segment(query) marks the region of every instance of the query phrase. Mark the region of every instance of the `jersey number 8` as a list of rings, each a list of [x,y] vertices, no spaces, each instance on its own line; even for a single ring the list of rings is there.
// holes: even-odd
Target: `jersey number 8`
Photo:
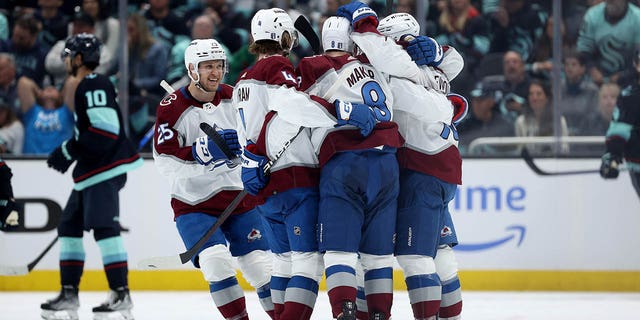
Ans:
[[[369,81],[362,86],[361,92],[363,99],[364,103],[373,108],[374,114],[378,121],[391,121],[391,113],[386,104],[386,96],[384,92],[378,83],[374,81]]]

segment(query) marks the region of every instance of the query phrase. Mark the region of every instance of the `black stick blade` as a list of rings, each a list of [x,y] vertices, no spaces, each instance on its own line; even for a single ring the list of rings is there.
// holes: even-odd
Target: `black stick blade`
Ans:
[[[320,44],[320,40],[318,36],[311,25],[308,19],[300,14],[294,23],[294,27],[307,39],[310,44],[314,54],[321,54],[322,52]]]

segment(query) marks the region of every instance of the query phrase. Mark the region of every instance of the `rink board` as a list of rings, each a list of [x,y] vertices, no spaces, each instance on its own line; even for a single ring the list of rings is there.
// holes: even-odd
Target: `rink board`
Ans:
[[[470,159],[464,161],[463,182],[451,207],[460,243],[456,250],[464,288],[471,290],[569,290],[592,291],[640,291],[640,255],[637,248],[640,219],[640,201],[633,190],[628,175],[623,173],[618,180],[604,181],[596,174],[550,177],[536,176],[521,159]],[[136,271],[136,262],[142,258],[176,254],[185,250],[175,229],[171,211],[168,181],[159,176],[151,160],[145,160],[144,166],[129,174],[127,184],[121,195],[121,224],[130,230],[122,234],[129,256],[131,288],[143,290],[194,290],[208,287],[200,274],[187,264],[181,270],[161,271]],[[24,265],[33,260],[55,236],[55,223],[72,187],[70,173],[62,175],[48,168],[44,160],[15,160],[7,160],[14,173],[13,181],[15,197],[27,200],[25,219],[26,233],[0,233],[0,265]],[[0,290],[55,290],[60,286],[57,270],[59,248],[57,244],[28,276],[0,277]],[[87,290],[106,289],[98,248],[90,234],[85,234],[86,268],[81,287]],[[536,162],[547,171],[593,169],[599,166],[598,159],[577,159],[567,160],[543,159]],[[396,269],[395,288],[405,288],[401,273]]]

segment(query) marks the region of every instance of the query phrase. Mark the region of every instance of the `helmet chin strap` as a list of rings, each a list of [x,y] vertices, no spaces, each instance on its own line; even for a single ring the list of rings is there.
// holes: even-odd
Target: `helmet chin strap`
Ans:
[[[200,81],[199,81],[195,83],[195,86],[199,89],[205,93],[213,93],[216,91],[209,91],[204,88],[201,84]]]

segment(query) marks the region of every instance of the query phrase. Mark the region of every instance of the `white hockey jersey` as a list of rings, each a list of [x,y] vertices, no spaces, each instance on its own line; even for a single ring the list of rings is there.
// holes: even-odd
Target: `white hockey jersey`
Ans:
[[[458,148],[458,136],[456,128],[452,123],[453,107],[445,95],[449,92],[449,81],[459,74],[463,67],[463,61],[459,53],[452,47],[444,47],[444,58],[440,66],[436,68],[426,66],[418,67],[404,50],[391,38],[383,36],[372,25],[362,24],[352,34],[352,38],[376,68],[390,76],[390,83],[395,101],[393,121],[398,124],[400,132],[405,140],[404,148],[398,150],[398,159],[401,167],[429,174],[449,183],[461,184],[461,158]]]
[[[255,143],[257,153],[273,159],[282,154],[271,170],[270,182],[259,194],[265,196],[292,188],[317,186],[319,176],[318,159],[311,144],[309,128],[320,127],[333,127],[336,123],[334,106],[319,98],[310,96],[299,90],[293,66],[287,58],[277,55],[261,59],[242,74],[235,87],[233,94],[233,102],[238,111],[238,129],[240,144]],[[282,152],[284,146],[294,137],[293,142]]]
[[[206,135],[200,128],[200,123],[204,122],[221,129],[234,129],[236,125],[236,110],[231,102],[232,87],[222,84],[219,88],[214,99],[211,103],[202,103],[191,97],[186,86],[167,96],[159,103],[157,110],[156,131],[154,135],[153,154],[155,164],[159,172],[171,182],[171,203],[176,217],[184,213],[201,212],[219,215],[243,188],[239,165],[229,165],[223,161],[217,161],[207,166],[201,165],[193,159],[192,146],[197,138]],[[235,214],[245,212],[254,207],[259,201],[253,197],[248,195],[233,213]]]
[[[312,95],[316,95],[332,102],[338,99],[343,101],[375,105],[374,109],[380,118],[386,117],[386,121],[378,122],[369,136],[363,137],[357,127],[348,125],[337,128],[321,128],[313,130],[312,141],[315,149],[319,156],[321,167],[337,152],[352,150],[363,150],[386,146],[398,149],[402,144],[402,139],[398,132],[396,123],[388,121],[393,117],[393,108],[394,102],[390,87],[384,75],[371,66],[364,56],[356,57],[345,55],[334,57],[323,55],[318,55],[301,59],[296,71],[300,79],[300,89]]]

